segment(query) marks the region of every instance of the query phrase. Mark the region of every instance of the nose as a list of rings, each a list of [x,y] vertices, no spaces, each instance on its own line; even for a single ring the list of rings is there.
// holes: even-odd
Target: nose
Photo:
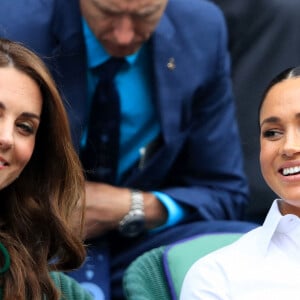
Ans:
[[[121,15],[123,16],[118,16],[118,17],[115,23],[114,31],[114,35],[116,40],[119,45],[127,45],[131,43],[133,39],[134,35],[134,25],[132,20],[130,16],[126,15]]]
[[[300,154],[300,133],[298,132],[289,132],[286,136],[283,143],[281,151],[281,154],[286,157],[292,157],[297,154]]]
[[[10,126],[3,126],[3,123],[0,127],[0,151],[6,151],[13,147],[13,132]]]

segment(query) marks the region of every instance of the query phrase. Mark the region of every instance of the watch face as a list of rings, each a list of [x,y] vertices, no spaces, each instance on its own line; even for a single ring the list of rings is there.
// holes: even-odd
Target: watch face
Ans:
[[[144,231],[145,220],[143,215],[133,215],[129,218],[131,219],[126,220],[124,224],[120,227],[120,230],[121,234],[127,237],[134,237],[138,235]]]

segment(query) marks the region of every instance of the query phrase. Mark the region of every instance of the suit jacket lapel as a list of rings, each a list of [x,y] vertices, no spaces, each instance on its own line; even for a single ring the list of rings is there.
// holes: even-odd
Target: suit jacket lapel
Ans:
[[[151,40],[150,52],[152,52],[154,81],[154,100],[158,108],[159,117],[161,122],[161,128],[164,139],[167,142],[171,140],[182,128],[183,101],[182,92],[182,80],[185,76],[181,74],[181,62],[180,58],[182,57],[181,47],[175,40],[175,28],[166,14],[162,18]]]

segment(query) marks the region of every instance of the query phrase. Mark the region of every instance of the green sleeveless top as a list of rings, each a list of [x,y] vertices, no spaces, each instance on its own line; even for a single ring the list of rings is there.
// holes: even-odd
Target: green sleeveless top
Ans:
[[[76,300],[91,300],[94,298],[90,294],[81,287],[80,284],[70,277],[61,272],[50,272],[50,276],[57,287],[61,291],[62,295],[61,299]],[[0,269],[0,276],[6,272],[7,272],[10,266],[10,256],[7,250],[4,245],[0,241],[0,252],[4,258],[4,265]],[[0,300],[2,300],[3,296],[3,291],[0,287]]]

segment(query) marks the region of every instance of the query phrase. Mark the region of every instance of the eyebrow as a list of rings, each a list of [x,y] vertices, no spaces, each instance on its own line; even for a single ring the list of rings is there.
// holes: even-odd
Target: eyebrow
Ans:
[[[277,123],[281,120],[280,119],[279,117],[272,116],[270,117],[265,119],[261,122],[260,126],[264,126],[262,125],[272,123]]]
[[[20,115],[23,117],[31,118],[35,119],[40,120],[40,116],[36,114],[28,112],[24,112]]]
[[[99,1],[92,0],[92,1],[96,7],[97,8],[100,10],[103,10],[101,11],[112,13],[116,12],[116,10],[110,6],[108,5],[102,5],[104,4],[97,2]]]
[[[40,120],[40,116],[34,113],[28,112],[24,112],[20,114],[22,115],[20,116],[24,117],[34,119]],[[1,109],[5,110],[6,108],[7,107],[3,104],[5,103],[0,102],[0,109]]]
[[[161,4],[159,3],[155,4],[154,4],[151,6],[145,7],[141,10],[139,14],[142,15],[149,15],[154,13],[160,9],[161,8]]]
[[[155,4],[142,8],[138,13],[134,12],[129,12],[128,14],[138,15],[142,15],[151,14],[159,10],[161,6],[161,4],[159,3],[155,3]],[[94,4],[96,7],[104,12],[111,13],[119,14],[123,12],[116,9],[110,6],[106,6],[94,0],[92,0]],[[125,13],[127,13],[126,11]]]
[[[261,126],[263,126],[265,124],[275,123],[279,123],[281,119],[280,118],[275,116],[271,116],[271,117],[264,119],[260,125]],[[295,115],[296,119],[300,119],[300,113],[298,113]]]
[[[106,9],[105,5],[104,7],[103,4],[98,2],[94,0],[92,0],[93,4],[99,9]]]

